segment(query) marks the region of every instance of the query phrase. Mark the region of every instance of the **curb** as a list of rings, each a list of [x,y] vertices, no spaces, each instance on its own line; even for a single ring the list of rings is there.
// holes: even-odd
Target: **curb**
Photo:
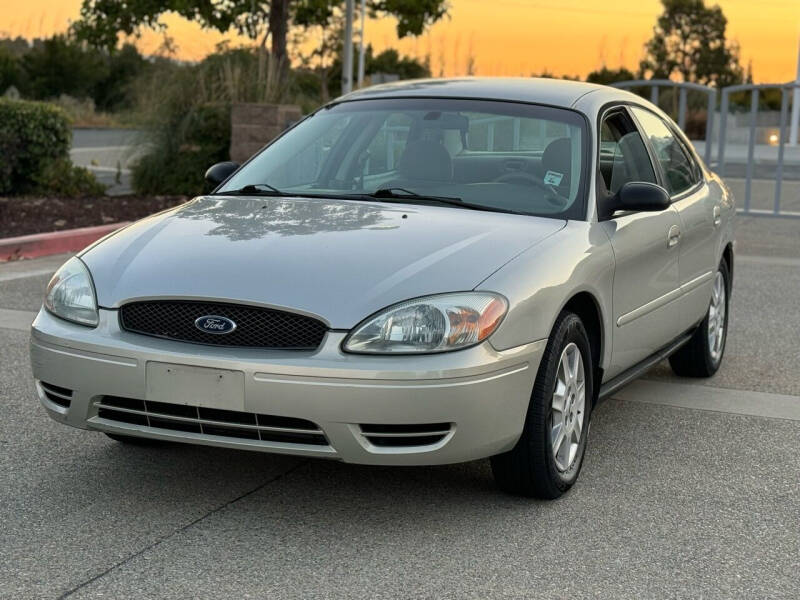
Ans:
[[[0,238],[0,263],[23,258],[34,258],[80,250],[99,239],[116,230],[129,224],[128,222],[121,222],[106,225],[43,233],[7,238]]]

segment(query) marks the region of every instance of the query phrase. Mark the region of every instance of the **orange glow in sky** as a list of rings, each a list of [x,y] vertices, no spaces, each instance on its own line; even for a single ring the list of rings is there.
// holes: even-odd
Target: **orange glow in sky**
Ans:
[[[477,75],[528,75],[546,70],[552,73],[583,76],[604,64],[612,68],[623,65],[635,71],[662,5],[658,0],[450,0],[450,16],[433,26],[429,32],[418,38],[397,40],[394,20],[367,21],[366,40],[378,51],[388,47],[398,47],[402,53],[422,58],[429,54],[433,74],[462,75],[466,73],[469,56],[473,56]],[[728,19],[728,38],[740,43],[742,64],[752,63],[755,81],[784,82],[795,78],[800,30],[800,0],[718,0]],[[64,30],[69,22],[78,17],[81,0],[27,0],[23,3],[2,0],[0,4],[0,34],[40,37]],[[177,58],[193,60],[212,52],[216,44],[225,39],[240,43],[236,36],[207,31],[174,16],[163,19],[177,46]],[[152,53],[161,45],[161,37],[147,31],[138,43],[143,52]]]

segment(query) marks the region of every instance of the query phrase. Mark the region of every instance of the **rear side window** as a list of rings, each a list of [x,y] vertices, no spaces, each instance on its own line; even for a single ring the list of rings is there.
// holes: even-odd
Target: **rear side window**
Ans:
[[[665,185],[670,194],[674,196],[692,187],[698,180],[697,175],[698,169],[686,152],[683,147],[663,120],[649,111],[636,107],[631,107],[645,134],[650,140],[665,177]]]
[[[602,122],[600,134],[600,145],[599,166],[601,175],[607,191],[611,194],[616,194],[625,183],[632,182],[640,182],[657,183],[654,170],[644,142],[633,121],[625,111],[618,111],[606,117]]]

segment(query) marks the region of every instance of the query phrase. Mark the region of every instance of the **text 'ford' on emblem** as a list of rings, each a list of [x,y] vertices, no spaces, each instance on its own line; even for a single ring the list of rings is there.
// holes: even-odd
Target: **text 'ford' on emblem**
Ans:
[[[211,315],[206,315],[196,319],[194,323],[196,328],[207,333],[216,334],[227,334],[233,332],[236,328],[236,323],[230,319],[221,316]]]

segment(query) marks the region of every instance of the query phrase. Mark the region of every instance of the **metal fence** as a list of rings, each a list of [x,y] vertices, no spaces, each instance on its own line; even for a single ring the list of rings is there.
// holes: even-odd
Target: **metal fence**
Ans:
[[[779,84],[745,84],[726,87],[720,90],[720,111],[716,161],[713,160],[713,136],[718,92],[713,88],[697,84],[664,80],[632,80],[612,84],[616,87],[632,90],[650,90],[650,100],[655,104],[659,104],[661,88],[670,88],[679,90],[678,111],[678,125],[685,130],[687,114],[687,91],[701,92],[706,95],[706,120],[705,145],[703,152],[705,162],[721,176],[729,176],[726,180],[738,197],[743,198],[739,211],[744,214],[756,216],[762,215],[800,218],[800,148],[792,147],[793,157],[787,162],[787,142],[789,135],[789,110],[790,98],[794,89],[800,88],[800,83],[794,82]],[[729,159],[729,126],[731,110],[731,94],[750,94],[746,155],[744,166],[744,177],[733,177],[728,173]],[[766,90],[780,90],[781,104],[779,121],[774,136],[774,145],[757,145],[757,120],[762,93]],[[791,176],[786,180],[787,170]]]

